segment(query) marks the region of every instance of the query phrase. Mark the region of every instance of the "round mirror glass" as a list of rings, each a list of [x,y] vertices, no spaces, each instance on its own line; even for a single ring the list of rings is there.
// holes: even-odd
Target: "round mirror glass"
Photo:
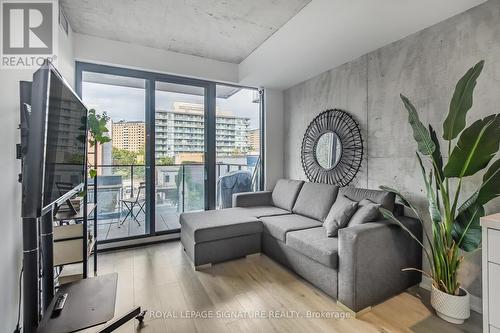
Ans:
[[[336,133],[332,132],[326,132],[320,136],[317,142],[315,152],[315,156],[318,163],[322,168],[327,169],[331,169],[335,167],[340,160],[342,152],[342,147],[340,139]]]

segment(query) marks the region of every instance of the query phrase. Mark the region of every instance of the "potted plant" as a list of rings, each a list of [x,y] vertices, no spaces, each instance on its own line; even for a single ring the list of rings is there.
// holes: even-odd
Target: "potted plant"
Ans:
[[[87,123],[89,134],[89,140],[88,140],[90,147],[94,147],[94,163],[93,167],[89,171],[89,176],[94,179],[97,175],[97,144],[103,144],[111,141],[108,135],[109,130],[106,126],[110,118],[105,111],[102,115],[97,114],[95,109],[91,109],[88,114]]]
[[[427,196],[429,213],[432,226],[432,236],[424,228],[424,234],[428,244],[427,248],[389,210],[381,209],[381,213],[387,219],[402,226],[422,247],[429,264],[429,271],[421,273],[432,279],[431,302],[439,317],[453,323],[461,323],[470,316],[469,294],[460,285],[456,275],[464,258],[463,252],[470,252],[478,249],[481,242],[481,233],[479,218],[485,214],[484,204],[500,195],[500,159],[490,163],[494,158],[499,148],[500,138],[500,114],[491,115],[476,121],[466,128],[466,116],[473,103],[473,93],[477,80],[484,66],[484,61],[480,61],[458,81],[451,101],[448,114],[443,124],[443,139],[447,142],[449,159],[445,165],[441,152],[440,142],[432,126],[426,127],[421,123],[416,109],[406,96],[400,95],[403,103],[408,112],[409,120],[418,149],[416,156],[422,171]],[[473,175],[488,167],[482,178],[482,182],[470,197],[462,197],[463,182]],[[385,190],[392,192],[400,199],[405,206],[409,207],[423,224],[424,220],[417,211],[414,205],[395,189],[385,186],[380,187]]]

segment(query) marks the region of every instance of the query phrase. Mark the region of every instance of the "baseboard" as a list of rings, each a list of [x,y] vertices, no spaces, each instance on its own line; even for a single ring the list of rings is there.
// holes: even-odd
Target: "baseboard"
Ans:
[[[480,297],[470,294],[470,307],[472,311],[482,314],[482,300]],[[423,275],[422,279],[422,283],[421,281],[420,286],[422,288],[431,291],[432,281],[429,277]]]

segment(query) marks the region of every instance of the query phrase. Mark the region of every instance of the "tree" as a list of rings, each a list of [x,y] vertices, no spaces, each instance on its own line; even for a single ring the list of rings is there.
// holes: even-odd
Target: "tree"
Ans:
[[[175,159],[174,157],[166,156],[164,157],[160,157],[156,159],[156,165],[161,166],[170,166],[175,164]]]

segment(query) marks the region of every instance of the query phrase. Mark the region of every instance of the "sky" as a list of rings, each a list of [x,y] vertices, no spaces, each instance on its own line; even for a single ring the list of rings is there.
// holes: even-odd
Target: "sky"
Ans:
[[[106,111],[113,121],[125,120],[128,121],[145,121],[145,90],[140,88],[134,88],[87,82],[83,82],[82,87],[83,100],[88,108],[93,108],[99,113]],[[250,129],[259,128],[259,103],[252,103],[252,96],[253,90],[247,89],[242,89],[237,93],[226,99],[221,98],[217,98],[217,108],[223,113],[236,116],[250,118]],[[172,110],[174,102],[186,102],[203,104],[203,97],[199,96],[176,93],[171,93],[163,91],[157,91],[155,98],[156,100],[156,109],[161,109]]]

